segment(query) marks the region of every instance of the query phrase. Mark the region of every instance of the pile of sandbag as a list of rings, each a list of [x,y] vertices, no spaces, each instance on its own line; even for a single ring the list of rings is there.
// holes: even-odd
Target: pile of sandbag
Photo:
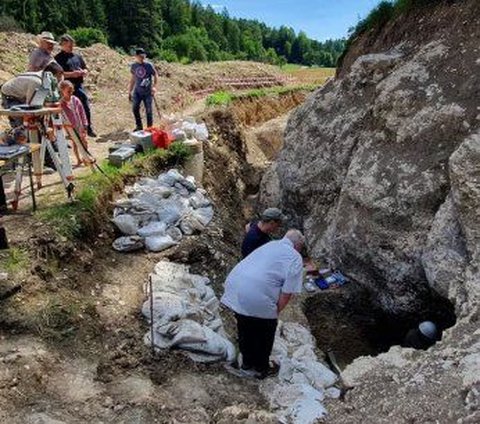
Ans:
[[[194,117],[185,117],[181,119],[177,119],[173,116],[169,117],[164,117],[165,126],[172,137],[174,141],[182,141],[191,139],[195,139],[199,141],[206,142],[208,141],[209,135],[208,129],[205,123],[197,123]]]
[[[209,279],[198,275],[190,274],[187,266],[161,261],[155,267],[154,273],[150,274],[151,288],[147,284],[147,290],[149,297],[153,297],[153,306],[150,298],[143,304],[142,313],[153,328],[153,343],[156,349],[181,349],[192,359],[199,362],[232,361],[235,357],[235,349],[232,343],[226,338],[219,312],[219,301],[210,285]],[[151,330],[145,336],[145,342],[149,347],[152,343]]]
[[[278,377],[266,379],[261,383],[260,390],[269,401],[271,409],[276,412],[280,422],[285,423],[293,422],[297,424],[313,424],[326,415],[326,411],[322,403],[325,397],[339,398],[340,394],[339,390],[333,386],[337,380],[337,376],[332,371],[319,361],[315,352],[315,341],[309,330],[299,324],[290,322],[279,322],[272,353],[273,360],[281,365]]]
[[[159,252],[179,243],[183,236],[203,231],[213,218],[214,212],[213,207],[204,190],[197,187],[193,177],[184,177],[177,170],[173,169],[155,178],[145,178],[124,190],[128,197],[120,199],[115,202],[114,217],[112,221],[123,235],[114,241],[113,248],[118,251],[126,252],[140,249],[144,247],[150,251]]]

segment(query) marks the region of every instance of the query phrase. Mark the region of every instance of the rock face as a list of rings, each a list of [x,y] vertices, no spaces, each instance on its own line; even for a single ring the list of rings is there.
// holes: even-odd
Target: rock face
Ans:
[[[383,52],[363,55],[355,61],[345,76],[330,83],[310,97],[292,116],[286,129],[285,146],[273,170],[266,174],[261,194],[271,203],[273,199],[283,206],[298,224],[304,227],[313,256],[326,257],[331,264],[344,270],[352,277],[374,291],[381,307],[393,313],[401,313],[417,307],[419,296],[429,285],[454,300],[465,295],[465,286],[475,290],[475,284],[469,283],[462,274],[475,255],[480,219],[475,203],[478,199],[478,158],[480,118],[476,93],[480,84],[480,53],[478,49],[479,31],[472,24],[471,30],[478,32],[461,44],[464,53],[461,66],[455,62],[460,47],[444,36],[422,45],[406,42],[389,48]],[[272,188],[279,188],[279,196],[272,195]]]
[[[480,290],[480,102],[480,2],[471,0],[448,2],[403,16],[376,33],[364,35],[354,43],[337,78],[311,96],[290,118],[285,135],[285,145],[276,162],[265,175],[261,191],[261,203],[283,207],[294,223],[304,228],[312,255],[338,267],[372,293],[377,306],[394,315],[411,314],[420,309],[432,292],[451,300],[456,309],[457,324],[446,332],[441,342],[425,353],[396,347],[376,358],[359,358],[344,371],[343,379],[356,389],[347,393],[345,404],[331,404],[331,418],[334,423],[375,422],[480,422],[480,333],[478,329]]]

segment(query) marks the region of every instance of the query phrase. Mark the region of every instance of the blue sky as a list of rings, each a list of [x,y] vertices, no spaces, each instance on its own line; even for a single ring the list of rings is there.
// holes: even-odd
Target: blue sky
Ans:
[[[338,38],[346,36],[348,29],[356,24],[360,18],[365,17],[371,9],[378,4],[380,0],[204,0],[203,4],[209,4],[219,11],[226,7],[231,16],[243,18],[254,18],[276,27],[283,25],[292,26],[297,32],[301,30],[305,31],[309,37],[323,41],[329,38]]]

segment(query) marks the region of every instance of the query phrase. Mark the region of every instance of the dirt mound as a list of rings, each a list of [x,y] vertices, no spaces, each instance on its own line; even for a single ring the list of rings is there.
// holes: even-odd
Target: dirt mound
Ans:
[[[84,49],[78,49],[84,56],[90,71],[86,84],[92,98],[93,114],[96,129],[99,134],[106,134],[127,129],[133,125],[133,121],[128,96],[127,87],[130,76],[128,64],[134,59],[104,45],[98,44]],[[285,75],[276,67],[260,63],[236,62],[202,63],[196,63],[188,65],[174,64],[163,62],[155,63],[159,73],[159,91],[157,95],[157,101],[163,113],[169,113],[181,110],[196,101],[193,92],[215,87],[220,78],[250,78],[273,77],[280,80]],[[16,74],[24,71],[28,61],[28,55],[35,46],[35,37],[30,34],[8,33],[0,33],[0,85]]]

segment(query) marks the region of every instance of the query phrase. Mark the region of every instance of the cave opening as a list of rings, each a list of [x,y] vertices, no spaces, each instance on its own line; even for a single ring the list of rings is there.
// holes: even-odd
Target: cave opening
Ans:
[[[304,301],[304,311],[319,349],[325,353],[332,352],[341,370],[357,357],[369,355],[374,356],[387,351],[391,346],[403,344],[405,337],[409,330],[417,328],[420,323],[427,320],[435,322],[441,335],[444,330],[454,325],[456,321],[454,305],[447,299],[430,290],[426,290],[416,302],[413,312],[398,314],[388,313],[376,306],[373,295],[359,284],[351,283],[340,288],[323,291],[310,296]]]

